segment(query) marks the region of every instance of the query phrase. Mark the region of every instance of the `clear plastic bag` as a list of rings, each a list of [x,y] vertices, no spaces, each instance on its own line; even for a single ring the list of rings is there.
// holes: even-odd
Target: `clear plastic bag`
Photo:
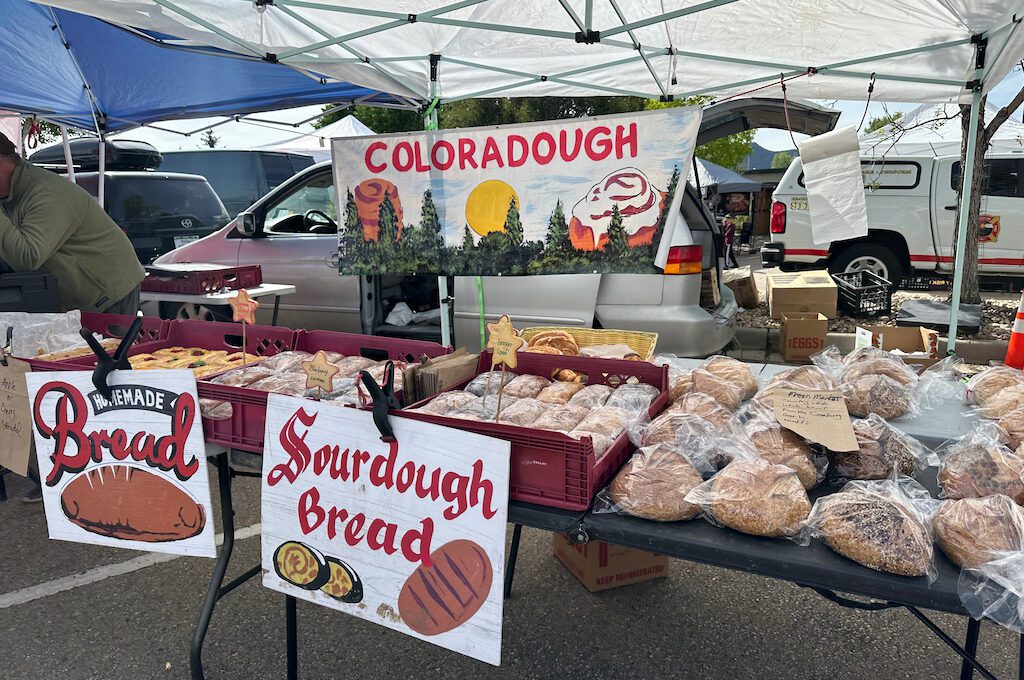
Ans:
[[[962,603],[970,616],[978,620],[986,618],[1018,634],[1024,634],[1024,551],[1013,551],[996,554],[992,560],[977,567],[964,568],[961,572],[958,584],[958,592]]]
[[[606,405],[590,412],[573,430],[574,435],[598,434],[615,438],[628,428],[636,414],[618,407]]]
[[[238,387],[244,387],[264,378],[267,378],[276,372],[261,364],[252,364],[230,370],[211,379],[209,382],[215,384]]]
[[[613,391],[611,387],[601,384],[593,384],[585,387],[570,398],[568,405],[580,406],[588,409],[593,410],[605,405]]]
[[[1024,384],[1019,384],[1006,387],[988,397],[978,410],[983,417],[991,419],[1000,419],[1015,410],[1024,407]]]
[[[577,393],[585,387],[582,383],[574,382],[554,381],[535,396],[538,401],[559,405],[564,405]]]
[[[879,415],[871,414],[866,419],[853,419],[853,429],[859,448],[852,452],[830,452],[831,466],[829,470],[829,481],[834,484],[842,484],[854,480],[886,479],[896,475],[911,476],[928,466],[928,449],[914,438],[893,427]]]
[[[634,384],[624,384],[617,387],[606,402],[606,406],[621,408],[636,414],[647,413],[652,403],[660,395],[660,390],[652,385],[638,383]]]
[[[261,363],[262,366],[276,373],[282,373],[297,369],[302,361],[307,361],[313,357],[310,353],[302,351],[285,351],[264,359]]]
[[[749,417],[749,411],[743,427],[758,456],[771,463],[787,466],[795,472],[804,488],[809,490],[818,485],[824,478],[828,460],[816,454],[802,437],[778,424],[774,417],[765,413],[760,417]]]
[[[575,429],[580,422],[589,415],[589,410],[579,406],[564,405],[550,408],[535,421],[532,426],[536,429],[569,432]]]
[[[919,412],[913,400],[911,389],[886,375],[868,374],[859,377],[851,382],[843,382],[840,387],[844,395],[849,413],[854,416],[863,418],[875,413],[888,421],[909,415],[913,416]]]
[[[590,357],[611,359],[640,360],[644,359],[639,354],[628,345],[620,343],[621,344],[614,344],[592,345],[580,348],[579,355]]]
[[[1006,366],[996,366],[987,369],[975,375],[968,381],[966,396],[969,402],[975,403],[984,406],[993,397],[1005,388],[1015,386],[1024,385],[1024,371]]]
[[[844,370],[843,358],[839,348],[831,344],[821,352],[810,357],[812,364],[817,367],[834,381],[838,382],[839,375]]]
[[[956,376],[956,367],[962,364],[962,360],[951,355],[924,370],[920,376],[913,393],[914,399],[920,409],[929,410],[946,403],[961,399],[963,394],[963,385]]]
[[[438,394],[433,399],[423,406],[413,410],[443,416],[479,398],[478,396],[466,391],[451,391]]]
[[[768,379],[761,391],[770,391],[777,387],[785,387],[799,389],[827,391],[837,389],[837,384],[834,379],[818,366],[801,366],[785,370],[775,374]]]
[[[1010,498],[1004,495],[995,495],[986,497],[943,501],[934,519],[934,534],[935,542],[953,563],[962,567],[974,567],[990,560],[999,552],[1024,550],[1024,511]]]
[[[535,398],[546,388],[551,385],[551,381],[543,376],[523,374],[516,377],[506,383],[503,389],[504,394],[518,398]]]
[[[341,359],[333,364],[339,368],[339,373],[335,376],[338,378],[344,378],[353,377],[357,375],[359,371],[373,369],[377,363],[373,360],[364,357],[356,356],[349,356]],[[380,369],[381,375],[384,369]]]
[[[857,348],[843,359],[843,368],[839,376],[839,382],[850,382],[866,375],[885,375],[905,386],[914,386],[918,380],[917,372],[897,355],[890,352],[873,347]]]
[[[660,445],[669,445],[684,452],[688,459],[699,472],[706,476],[712,475],[729,462],[738,457],[752,458],[756,455],[750,442],[730,433],[722,432],[704,419],[691,414],[672,412],[665,412],[657,417],[648,424],[630,433],[631,438],[637,446],[643,448]]]
[[[937,577],[932,540],[932,520],[938,503],[931,498],[927,490],[910,477],[900,477],[895,479],[849,482],[838,492],[818,499],[804,525],[804,538],[818,538],[834,551],[871,569],[903,576],[926,576],[931,583]]]
[[[996,423],[1000,430],[1003,436],[1003,441],[1012,449],[1017,450],[1024,442],[1024,407],[1019,407],[1002,416]]]
[[[247,386],[250,389],[273,393],[284,394],[292,396],[303,396],[306,389],[306,377],[305,373],[289,372],[284,373],[276,373],[270,376],[254,382]]]
[[[594,506],[594,512],[616,512],[654,521],[668,522],[689,520],[697,516],[701,510],[699,506],[686,501],[686,495],[694,488],[704,482],[703,478],[679,448],[664,444],[639,449],[611,481],[608,488],[599,493]]]
[[[464,391],[469,392],[477,396],[484,396],[485,392],[489,395],[496,395],[500,388],[515,379],[519,375],[510,371],[503,371],[496,370],[480,374],[474,378],[464,387]]]
[[[683,397],[671,405],[665,412],[688,414],[700,417],[715,426],[724,430],[731,430],[735,428],[734,414],[709,395],[695,392]]]
[[[692,372],[693,390],[710,396],[730,410],[736,410],[742,402],[752,398],[757,391],[758,385],[756,378],[747,365],[735,359],[724,356],[713,356]]]
[[[1000,440],[1001,432],[994,425],[985,423],[964,437],[944,443],[936,452],[939,458],[938,482],[940,489],[940,498],[975,498],[998,494],[1007,495],[1019,504],[1024,504],[1024,456],[1003,446]]]
[[[355,393],[357,380],[353,378],[343,378],[334,380],[333,388],[330,392],[326,392],[318,388],[306,389],[303,396],[307,398],[318,398],[325,401],[337,399],[347,393]]]
[[[812,508],[806,492],[795,472],[786,466],[772,464],[760,458],[737,458],[709,480],[693,489],[686,495],[685,500],[702,508],[708,521],[748,534],[770,537],[797,537],[801,526]]]
[[[534,427],[535,422],[554,407],[550,404],[546,404],[528,396],[517,400],[511,405],[506,408],[504,404],[498,419],[501,423],[526,427]]]
[[[494,394],[488,394],[446,413],[448,417],[471,420],[492,421],[496,419],[499,396]],[[501,410],[511,407],[517,401],[515,398],[501,395]]]
[[[233,414],[233,406],[228,402],[204,398],[199,399],[200,412],[202,417],[214,420],[227,420],[231,418]]]

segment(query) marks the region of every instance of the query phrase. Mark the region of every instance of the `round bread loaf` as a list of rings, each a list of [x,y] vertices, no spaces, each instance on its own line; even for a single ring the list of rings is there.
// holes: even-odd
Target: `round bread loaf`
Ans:
[[[977,436],[968,436],[948,449],[942,457],[939,468],[938,481],[941,491],[941,497],[954,499],[975,498],[999,494],[1006,495],[1019,504],[1024,504],[1024,459],[1020,452],[1014,452],[1001,446],[996,441],[988,442]]]
[[[755,395],[758,386],[756,379],[748,367],[743,363],[729,357],[717,356],[710,359],[692,372],[693,391],[709,395],[729,410],[735,410],[744,401]]]
[[[551,408],[534,422],[532,428],[566,432],[572,431],[589,413],[588,409],[578,406],[565,405]]]
[[[1024,384],[1019,384],[1006,387],[989,397],[981,407],[981,412],[984,417],[992,419],[999,419],[1020,408],[1024,407]]]
[[[568,331],[554,330],[547,330],[536,333],[528,343],[529,348],[550,347],[557,349],[564,355],[577,355],[579,352],[579,345],[573,336]]]
[[[851,382],[844,382],[841,387],[844,394],[849,413],[854,416],[863,418],[875,413],[886,420],[900,418],[910,411],[910,393],[907,387],[886,375],[876,375],[871,374],[862,376]]]
[[[710,489],[705,507],[718,522],[732,529],[750,534],[769,537],[778,537],[796,534],[811,508],[806,492],[795,472],[786,466],[774,465],[762,460],[736,460],[729,464],[710,481]]]
[[[722,434],[707,421],[695,415],[672,412],[666,412],[653,420],[643,431],[640,446],[645,447],[667,445],[684,452],[689,462],[701,472],[712,474],[740,453],[739,441],[735,447],[732,440]]]
[[[853,428],[859,449],[851,452],[831,452],[832,465],[829,472],[832,481],[888,479],[895,469],[900,475],[908,476],[914,473],[917,448],[912,440],[906,435],[892,427],[877,415],[872,415],[865,419],[853,419]]]
[[[997,366],[988,368],[975,375],[968,381],[967,389],[977,403],[983,406],[993,397],[1005,388],[1024,385],[1024,372],[1008,366]]]
[[[694,391],[693,378],[693,370],[680,370],[678,371],[670,371],[670,401],[674,402],[683,396]]]
[[[801,366],[779,372],[770,378],[761,392],[769,391],[778,386],[827,391],[836,389],[836,384],[826,373],[816,366]]]
[[[891,378],[904,386],[911,386],[919,380],[917,374],[897,356],[876,348],[869,347],[856,350],[847,356],[843,361],[843,366],[839,378],[840,382],[852,382],[863,376],[872,375],[883,375]]]
[[[612,406],[624,409],[633,413],[647,413],[654,400],[660,395],[660,390],[652,385],[641,383],[634,384],[624,384],[617,387],[606,402],[607,406]]]
[[[517,400],[507,408],[503,402],[503,407],[499,415],[499,422],[507,424],[528,427],[534,427],[534,423],[553,407],[549,404],[545,404],[530,397]]]
[[[624,431],[631,420],[632,414],[624,409],[611,406],[604,406],[590,412],[576,427],[575,431],[579,432],[599,434],[614,438]]]
[[[563,355],[562,351],[554,347],[545,345],[541,346],[528,347],[526,350],[527,352],[534,353],[554,355]]]
[[[610,483],[609,490],[610,497],[620,510],[628,514],[650,520],[672,522],[692,519],[700,512],[699,506],[686,501],[685,496],[694,488],[703,483],[703,478],[680,451],[674,447],[663,444],[638,450]]]
[[[569,405],[580,406],[588,409],[593,410],[605,405],[612,392],[612,388],[606,385],[600,384],[594,384],[585,387],[571,397],[568,403]]]
[[[1016,449],[1024,443],[1024,407],[1020,407],[1011,411],[1000,418],[997,423],[1005,436],[1005,440],[1012,449]]]
[[[744,427],[760,457],[771,463],[785,466],[797,473],[798,478],[805,489],[813,489],[819,482],[819,473],[813,459],[811,450],[800,436],[776,423],[772,423],[761,420],[752,420]]]
[[[665,413],[677,413],[694,415],[700,417],[719,428],[731,428],[733,424],[733,414],[716,400],[708,395],[699,392],[695,392],[685,396],[671,405]]]
[[[536,375],[519,375],[507,383],[502,390],[506,396],[512,396],[516,398],[536,398],[539,393],[551,384],[551,381],[542,376]]]
[[[986,497],[944,501],[934,519],[935,541],[947,556],[957,565],[963,567],[974,567],[992,559],[992,553],[1004,551],[1018,551],[1024,549],[1024,511],[1008,497],[1003,495],[995,495]]]
[[[927,528],[909,507],[881,494],[869,493],[859,489],[845,490],[818,499],[809,522],[816,527],[817,533],[827,546],[839,554],[872,569],[904,576],[925,576],[931,564],[933,555],[932,543]]]
[[[485,392],[490,396],[496,395],[500,388],[515,379],[519,375],[510,371],[496,371],[487,372],[480,374],[474,378],[465,386],[464,390],[478,396],[484,396]]]

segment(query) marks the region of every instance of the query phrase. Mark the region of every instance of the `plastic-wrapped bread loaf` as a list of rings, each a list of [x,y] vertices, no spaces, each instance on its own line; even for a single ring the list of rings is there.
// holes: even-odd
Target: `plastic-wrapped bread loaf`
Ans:
[[[535,398],[547,387],[551,385],[551,381],[542,376],[536,375],[519,375],[507,383],[503,389],[504,394],[520,399],[525,398]]]
[[[820,474],[815,462],[810,448],[800,436],[774,422],[764,419],[754,419],[747,422],[744,427],[759,456],[771,463],[787,466],[797,473],[798,478],[805,489],[813,489],[820,481]]]
[[[940,463],[938,477],[940,497],[955,499],[981,497],[998,494],[1007,495],[1019,504],[1024,504],[1024,457],[1002,446],[990,430],[978,430],[940,451]]]
[[[572,431],[589,413],[588,409],[578,406],[565,405],[550,409],[534,422],[533,427],[539,429],[568,432]]]
[[[580,406],[592,410],[599,408],[605,405],[612,392],[612,388],[606,385],[599,384],[595,384],[584,387],[570,398],[568,405]]]
[[[371,369],[376,366],[377,362],[367,358],[358,356],[345,357],[336,362],[331,362],[340,369],[336,377],[344,378],[356,376],[359,371]]]
[[[534,427],[537,420],[553,407],[549,404],[540,402],[533,398],[526,397],[517,400],[511,405],[506,408],[504,404],[499,416],[499,422],[507,424],[525,427]]]
[[[543,402],[561,405],[566,404],[573,396],[584,388],[584,384],[575,382],[554,381],[542,390],[536,396],[537,400]]]
[[[989,561],[998,552],[1024,550],[1024,511],[1009,497],[1002,495],[994,495],[985,497],[943,501],[934,521],[935,542],[956,565],[963,567],[973,567]]]
[[[889,377],[905,387],[913,386],[918,380],[917,374],[897,356],[885,351],[870,347],[856,350],[845,357],[839,379],[843,383],[853,382],[864,376],[872,375]]]
[[[649,520],[670,522],[693,519],[700,511],[700,507],[685,500],[688,493],[703,482],[703,478],[680,451],[674,447],[663,444],[638,450],[609,484],[608,495],[618,511]]]
[[[310,360],[312,356],[310,353],[302,351],[285,351],[267,358],[262,362],[265,367],[275,372],[285,372],[290,371],[299,367],[302,361]]]
[[[827,391],[837,389],[836,382],[817,366],[801,366],[785,370],[773,375],[765,385],[762,391],[769,391],[778,386],[790,387],[802,389]]]
[[[595,433],[614,438],[623,432],[631,421],[632,414],[624,409],[611,406],[604,406],[590,412],[584,419],[580,421],[574,429],[575,434]]]
[[[980,409],[983,416],[992,419],[1000,419],[1017,409],[1024,407],[1024,383],[1003,388],[988,398]]]
[[[968,392],[978,404],[983,406],[993,397],[1005,388],[1024,385],[1024,372],[1008,366],[997,366],[988,368],[972,377],[967,384]]]
[[[702,418],[717,427],[731,429],[734,423],[733,413],[723,406],[715,399],[707,395],[695,392],[685,396],[671,405],[665,413],[678,413],[694,415]]]
[[[463,391],[452,391],[439,394],[425,405],[417,410],[438,415],[446,415],[450,412],[463,406],[479,398],[471,393]]]
[[[621,408],[636,414],[646,413],[660,393],[659,389],[651,385],[640,383],[621,385],[615,389],[606,403],[607,406]]]
[[[486,389],[487,395],[492,395],[496,394],[502,386],[507,384],[519,375],[510,371],[489,371],[481,374],[472,379],[469,384],[466,385],[465,390],[478,396],[483,396]]]
[[[735,359],[723,356],[716,356],[709,359],[693,372],[693,391],[710,395],[729,410],[735,410],[744,401],[751,398],[757,392],[758,386],[756,378],[747,365]]]
[[[844,382],[841,387],[850,414],[857,417],[866,417],[871,414],[876,414],[887,420],[896,419],[908,414],[911,409],[911,395],[909,389],[889,376],[868,374],[849,382]]]
[[[306,378],[305,374],[299,373],[278,373],[250,384],[249,388],[266,392],[290,395],[293,396],[302,396],[305,392]]]
[[[829,473],[832,483],[854,480],[887,479],[895,472],[907,476],[912,475],[916,469],[924,467],[926,452],[921,444],[908,435],[891,426],[879,416],[872,414],[867,419],[853,419],[853,429],[859,448],[855,452],[832,452],[832,463]]]

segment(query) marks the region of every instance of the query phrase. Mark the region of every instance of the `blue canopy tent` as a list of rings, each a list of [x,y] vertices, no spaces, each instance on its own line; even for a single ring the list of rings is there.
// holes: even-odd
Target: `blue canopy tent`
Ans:
[[[154,36],[121,28],[92,17],[19,0],[0,0],[0,46],[0,108],[40,117],[49,121],[103,134],[149,124],[161,120],[233,115],[333,102],[412,108],[418,104],[408,98],[356,86],[306,70],[213,49],[194,49],[178,45],[168,36]]]

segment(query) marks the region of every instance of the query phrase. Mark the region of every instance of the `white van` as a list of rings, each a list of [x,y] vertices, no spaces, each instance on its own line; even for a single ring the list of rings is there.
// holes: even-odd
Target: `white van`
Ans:
[[[955,222],[958,214],[957,193],[962,163],[959,157],[901,156],[862,160],[869,229],[867,237],[821,244],[813,242],[800,158],[793,161],[774,193],[770,225],[772,240],[761,248],[763,266],[779,266],[785,270],[825,268],[834,273],[869,270],[896,284],[910,276],[952,273]],[[979,248],[979,272],[988,275],[1024,276],[1024,154],[992,154],[986,160],[981,206],[982,226]]]

